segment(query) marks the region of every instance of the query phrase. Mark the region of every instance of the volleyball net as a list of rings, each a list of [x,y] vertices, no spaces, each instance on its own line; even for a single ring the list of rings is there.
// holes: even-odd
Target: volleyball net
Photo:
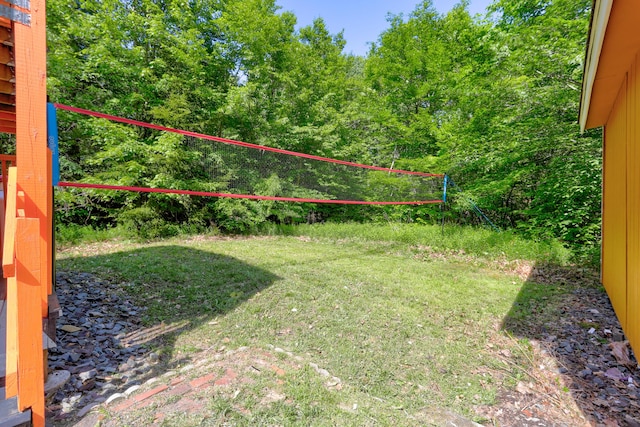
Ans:
[[[149,129],[153,134],[143,136],[151,149],[160,150],[170,141],[172,155],[180,153],[181,171],[171,171],[156,162],[154,167],[146,167],[145,179],[134,185],[120,185],[109,180],[101,182],[89,175],[77,181],[65,180],[64,170],[58,185],[62,187],[86,188],[153,193],[180,194],[195,196],[319,203],[363,205],[418,205],[443,203],[444,175],[385,168],[301,153],[172,128],[55,103],[57,109],[123,124],[129,127]]]

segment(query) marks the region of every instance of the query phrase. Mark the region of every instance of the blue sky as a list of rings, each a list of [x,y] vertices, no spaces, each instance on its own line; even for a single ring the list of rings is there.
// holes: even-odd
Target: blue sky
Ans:
[[[386,17],[389,12],[396,14],[402,13],[406,15],[413,11],[420,0],[276,0],[277,4],[282,7],[281,11],[291,11],[298,17],[298,27],[310,25],[315,18],[322,17],[331,33],[335,34],[342,30],[347,43],[345,52],[365,56],[369,49],[368,42],[375,42],[381,32],[388,28]],[[471,0],[469,9],[472,14],[483,13],[492,0]],[[434,7],[441,13],[447,13],[459,0],[433,0]]]

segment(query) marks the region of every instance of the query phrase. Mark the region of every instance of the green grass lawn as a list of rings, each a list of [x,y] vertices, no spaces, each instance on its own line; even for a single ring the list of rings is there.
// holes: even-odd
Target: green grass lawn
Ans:
[[[212,348],[221,347],[282,348],[320,366],[341,379],[344,386],[340,391],[327,390],[310,368],[287,373],[284,392],[293,403],[264,407],[251,400],[251,393],[242,393],[251,415],[224,408],[225,419],[241,424],[330,425],[416,425],[416,415],[426,408],[443,407],[473,418],[473,406],[492,404],[500,388],[513,386],[521,373],[506,367],[493,357],[500,348],[526,348],[508,337],[500,328],[526,282],[509,270],[509,259],[517,258],[508,248],[541,254],[539,260],[530,255],[531,262],[562,261],[565,254],[554,245],[539,246],[492,235],[460,239],[464,252],[450,242],[444,247],[442,234],[403,231],[408,237],[393,239],[394,228],[372,230],[364,226],[355,229],[334,227],[300,229],[291,235],[231,239],[208,237],[170,240],[145,244],[114,241],[63,248],[58,255],[58,269],[89,272],[123,282],[123,291],[146,307],[146,325],[188,321],[189,327],[153,345],[162,350],[166,363]],[[225,406],[223,402],[211,402],[213,412]],[[546,286],[542,293],[558,291],[556,286]]]

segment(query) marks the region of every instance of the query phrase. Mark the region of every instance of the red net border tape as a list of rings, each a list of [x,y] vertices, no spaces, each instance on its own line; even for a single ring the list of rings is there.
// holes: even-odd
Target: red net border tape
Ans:
[[[105,119],[117,122],[163,131],[229,144],[255,149],[315,160],[355,167],[386,172],[427,177],[437,177],[444,178],[444,174],[435,174],[393,169],[361,164],[318,156],[301,153],[285,150],[254,144],[183,130],[176,129],[111,115],[57,103],[53,105],[59,109],[76,113]]]
[[[309,203],[341,204],[346,205],[416,205],[437,204],[442,203],[442,200],[415,201],[395,202],[367,201],[314,199],[282,197],[234,194],[187,190],[167,189],[111,185],[67,182],[59,182],[58,186],[63,187],[114,190],[136,192],[155,193],[174,194],[209,197],[218,197],[257,200],[264,200],[290,202]]]

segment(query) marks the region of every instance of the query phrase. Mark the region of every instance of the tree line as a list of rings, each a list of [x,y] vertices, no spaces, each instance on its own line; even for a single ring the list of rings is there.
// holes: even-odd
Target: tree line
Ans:
[[[48,88],[52,101],[163,125],[300,152],[385,167],[450,174],[463,191],[454,194],[454,203],[447,207],[448,222],[476,223],[467,200],[473,199],[497,225],[537,238],[558,238],[575,248],[596,246],[600,235],[601,147],[599,132],[579,133],[578,108],[591,0],[495,0],[485,16],[470,16],[467,0],[463,0],[447,14],[438,14],[430,0],[420,1],[409,15],[390,15],[387,27],[364,57],[345,53],[343,33],[331,34],[321,18],[298,30],[294,13],[281,10],[274,0],[48,0]],[[119,192],[65,190],[57,193],[59,221],[103,227],[126,221],[141,230],[151,227],[160,233],[172,233],[180,227],[199,229],[214,226],[230,232],[247,231],[267,222],[306,222],[310,213],[329,220],[371,220],[387,218],[418,222],[434,222],[441,214],[432,207],[366,208],[304,205]],[[206,182],[194,166],[199,160],[183,138],[59,112],[61,167],[64,178],[113,184],[215,190],[225,184]]]

